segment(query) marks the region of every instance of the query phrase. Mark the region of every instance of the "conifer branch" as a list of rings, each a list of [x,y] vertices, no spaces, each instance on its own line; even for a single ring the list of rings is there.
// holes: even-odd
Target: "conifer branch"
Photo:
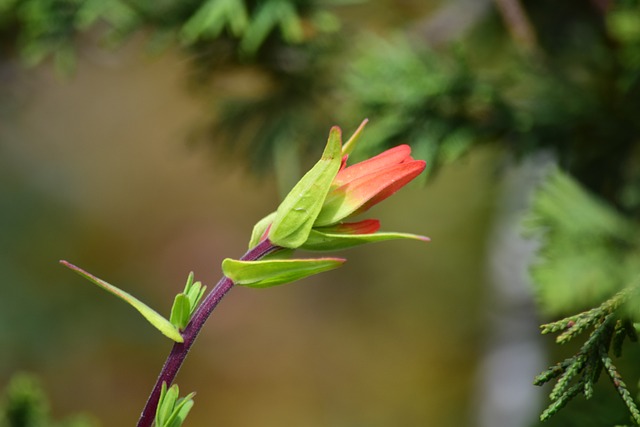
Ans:
[[[556,342],[562,345],[589,328],[594,328],[577,354],[551,367],[534,378],[534,384],[539,386],[558,378],[549,396],[552,402],[543,412],[539,418],[543,421],[549,419],[577,395],[582,394],[588,399],[592,397],[594,386],[604,369],[627,407],[635,424],[640,426],[640,411],[616,367],[609,356],[610,350],[616,356],[621,355],[623,343],[627,338],[631,341],[637,341],[637,335],[633,324],[624,314],[619,313],[620,309],[638,289],[638,285],[633,285],[619,292],[596,308],[541,326],[542,334],[559,333]]]

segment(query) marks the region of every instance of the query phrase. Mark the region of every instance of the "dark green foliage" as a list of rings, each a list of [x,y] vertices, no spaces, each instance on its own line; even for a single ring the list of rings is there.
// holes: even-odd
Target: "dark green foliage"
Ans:
[[[89,417],[80,415],[71,417],[64,421],[60,422],[54,422],[50,419],[49,408],[49,402],[41,387],[39,382],[35,376],[27,374],[16,374],[10,381],[0,402],[0,427],[97,427],[98,424]]]
[[[532,235],[538,232],[543,235],[537,261],[531,270],[541,308],[549,315],[559,315],[588,308],[598,304],[628,284],[640,273],[638,261],[638,229],[635,223],[626,218],[605,202],[592,196],[567,175],[557,170],[552,172],[536,193],[525,221],[526,227]]]
[[[563,344],[591,330],[586,340],[575,355],[551,367],[536,378],[535,384],[542,385],[554,379],[558,379],[550,394],[551,404],[541,415],[542,420],[548,419],[580,393],[590,400],[594,394],[594,386],[603,371],[609,377],[628,409],[635,423],[640,423],[640,413],[629,391],[608,354],[621,355],[624,340],[638,341],[632,321],[638,316],[625,306],[634,307],[638,300],[638,231],[635,223],[616,212],[613,208],[589,194],[572,179],[559,170],[552,172],[535,196],[526,222],[528,230],[541,232],[542,238],[538,261],[531,269],[541,307],[548,313],[556,316],[599,304],[597,307],[542,326],[542,334],[557,333],[556,343]]]

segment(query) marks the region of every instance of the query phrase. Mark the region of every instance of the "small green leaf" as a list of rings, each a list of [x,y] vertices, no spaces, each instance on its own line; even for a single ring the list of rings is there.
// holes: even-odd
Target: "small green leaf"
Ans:
[[[173,403],[167,405],[167,395],[168,391],[166,382],[163,382],[161,388],[161,392],[155,416],[155,422],[156,426],[160,427],[164,425],[166,420],[170,415],[173,407]]]
[[[194,272],[190,272],[187,279],[183,293],[187,294],[193,284],[194,278],[195,277]]]
[[[98,286],[128,303],[137,310],[155,327],[163,334],[176,342],[183,342],[183,338],[177,328],[168,320],[142,302],[126,292],[98,278],[78,267],[66,261],[60,261],[60,263],[69,268]]]
[[[430,238],[418,235],[405,233],[385,232],[381,232],[366,234],[339,234],[325,233],[315,229],[311,231],[307,240],[301,247],[301,249],[313,251],[332,251],[345,249],[364,244],[388,240],[407,239],[418,240],[428,242]]]
[[[194,404],[193,398],[195,395],[195,393],[191,393],[183,398],[178,399],[174,407],[173,413],[169,418],[166,424],[166,427],[180,427],[183,423]]]
[[[341,165],[341,133],[340,128],[334,126],[330,132],[329,138],[321,159],[317,162],[311,170],[307,172],[288,194],[278,208],[268,237],[275,245],[290,248],[297,248],[305,242],[328,194],[331,184]]]
[[[194,282],[194,273],[190,272],[183,292],[188,298],[190,304],[189,317],[194,311],[197,307],[207,287],[202,285],[201,281]]]
[[[225,275],[231,279],[235,284],[245,286],[257,288],[261,288],[273,286],[291,282],[316,274],[336,268],[342,265],[346,260],[339,258],[331,258],[255,261],[240,261],[227,258],[222,262],[222,269]]]
[[[201,284],[201,282],[197,281],[188,289],[185,293],[189,299],[190,305],[190,315],[196,309],[207,288],[207,287]]]
[[[182,293],[176,295],[175,299],[171,310],[170,321],[174,326],[180,330],[184,330],[190,319],[191,313],[191,305],[188,296]]]

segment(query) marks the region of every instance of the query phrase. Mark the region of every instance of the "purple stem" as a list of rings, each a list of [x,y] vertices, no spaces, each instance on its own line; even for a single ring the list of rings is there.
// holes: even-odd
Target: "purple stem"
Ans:
[[[162,384],[166,383],[168,387],[172,384],[191,347],[204,324],[215,308],[228,291],[233,287],[234,283],[228,277],[223,277],[209,293],[195,311],[190,322],[182,333],[184,343],[175,343],[161,371],[138,421],[137,427],[152,427],[159,400]],[[247,261],[257,260],[279,248],[271,243],[267,238],[249,251],[240,259]]]

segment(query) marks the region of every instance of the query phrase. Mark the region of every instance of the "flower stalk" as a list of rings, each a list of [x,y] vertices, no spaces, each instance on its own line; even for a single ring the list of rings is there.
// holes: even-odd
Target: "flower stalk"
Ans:
[[[173,383],[192,346],[205,323],[224,296],[236,285],[258,288],[264,288],[292,282],[316,274],[340,267],[346,260],[342,258],[328,257],[292,259],[291,254],[297,249],[313,251],[333,251],[369,243],[394,239],[408,239],[428,241],[427,237],[407,233],[381,232],[378,219],[350,220],[393,194],[420,174],[425,169],[425,162],[411,158],[411,148],[406,145],[398,146],[362,162],[347,167],[348,156],[353,150],[367,121],[365,119],[350,139],[343,146],[341,129],[335,125],[331,130],[322,157],[297,183],[275,211],[258,222],[254,227],[247,252],[238,260],[228,258],[222,261],[223,277],[198,305],[206,287],[189,275],[184,291],[176,296],[169,320],[132,295],[65,261],[61,263],[113,295],[123,300],[137,310],[155,327],[174,342],[137,423],[137,427],[151,427],[155,420],[162,427],[179,427],[193,405],[192,393],[183,398],[179,398],[179,389]]]

